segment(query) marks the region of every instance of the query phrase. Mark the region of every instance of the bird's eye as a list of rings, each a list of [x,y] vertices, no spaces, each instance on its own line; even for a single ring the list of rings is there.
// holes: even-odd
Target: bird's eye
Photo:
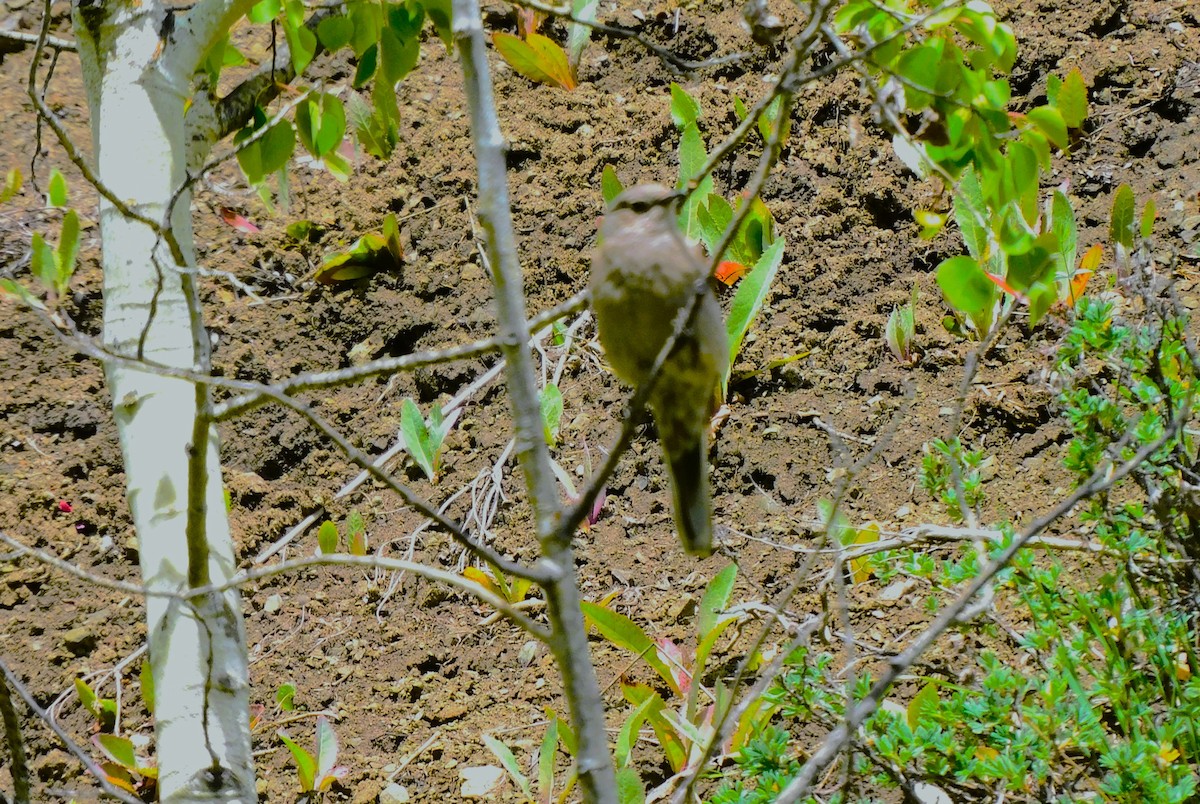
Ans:
[[[650,202],[644,201],[630,203],[629,208],[634,212],[640,214],[644,213],[650,210],[653,206]]]

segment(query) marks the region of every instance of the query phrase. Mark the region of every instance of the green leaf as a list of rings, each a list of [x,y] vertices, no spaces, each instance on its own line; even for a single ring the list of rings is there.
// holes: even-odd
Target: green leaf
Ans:
[[[291,123],[286,121],[281,121],[266,132],[259,142],[261,153],[261,168],[264,175],[273,173],[285,167],[294,150],[295,142],[295,132]]]
[[[284,731],[280,730],[276,733],[279,738],[288,748],[294,759],[296,766],[298,781],[302,791],[307,792],[314,790],[316,763],[311,754],[287,735]]]
[[[683,129],[679,145],[680,177],[677,186],[683,189],[693,177],[698,175],[707,159],[705,148],[697,126],[690,124]],[[697,185],[696,190],[690,194],[684,203],[680,212],[680,217],[685,235],[688,239],[695,240],[700,239],[699,209],[707,200],[712,192],[713,183],[711,174]]]
[[[622,693],[629,702],[635,705],[641,705],[648,698],[653,699],[653,704],[647,708],[646,713],[660,745],[662,751],[672,769],[677,773],[686,764],[688,753],[684,741],[675,725],[665,712],[665,705],[658,693],[644,685],[633,685],[622,683]]]
[[[1142,215],[1139,222],[1139,233],[1142,239],[1147,239],[1152,235],[1154,222],[1156,218],[1157,212],[1156,204],[1153,198],[1149,198],[1144,206]]]
[[[632,751],[636,744],[641,727],[647,718],[649,712],[655,705],[662,706],[661,698],[657,699],[653,696],[648,696],[636,706],[627,718],[619,731],[615,747],[614,757],[617,768],[622,768],[628,765],[632,757]]]
[[[316,35],[301,22],[299,25],[284,24],[285,37],[289,46],[292,64],[297,75],[302,74],[312,60],[316,53],[317,39]]]
[[[431,21],[438,36],[448,51],[452,53],[454,49],[454,36],[452,28],[452,0],[420,0],[425,12]]]
[[[105,755],[115,763],[128,770],[136,771],[138,766],[135,749],[131,741],[126,738],[111,734],[97,734],[94,739],[97,745]]]
[[[1020,291],[1026,290],[1039,283],[1052,279],[1055,265],[1055,259],[1058,249],[1057,237],[1050,232],[1039,236],[1034,240],[1029,249],[1020,254],[1010,255],[1008,273],[1005,277],[1011,286]]]
[[[616,789],[618,804],[645,804],[645,792],[640,776],[634,767],[628,766],[619,769],[616,773]]]
[[[744,121],[748,113],[748,109],[742,99],[735,94],[733,97],[735,115],[738,117],[739,121]]]
[[[601,179],[601,183],[602,197],[606,204],[610,204],[616,196],[620,194],[624,188],[614,168],[611,164],[606,164],[603,169]]]
[[[362,516],[357,509],[352,509],[349,514],[345,523],[345,529],[350,555],[362,556],[367,554],[367,544],[366,527]]]
[[[339,15],[322,19],[317,27],[317,35],[324,48],[329,51],[336,51],[350,43],[354,33],[354,24],[348,16]]]
[[[539,750],[538,765],[538,792],[544,800],[550,800],[553,786],[555,757],[558,745],[558,723],[556,719],[552,719],[549,723]]]
[[[1063,82],[1059,77],[1052,73],[1047,76],[1047,99],[1050,104],[1055,106],[1059,106],[1058,102],[1058,98]]]
[[[139,677],[140,681],[142,699],[150,715],[153,716],[155,711],[155,689],[151,664],[148,659],[144,659],[141,664]]]
[[[1032,286],[1027,293],[1029,301],[1029,317],[1028,326],[1031,331],[1058,299],[1058,289],[1052,278],[1050,279],[1043,278]]]
[[[384,19],[383,9],[380,3],[356,3],[348,4],[347,13],[354,25],[354,31],[351,46],[356,56],[362,59],[367,51],[377,46]],[[372,64],[371,73],[376,68]]]
[[[671,99],[670,110],[672,119],[677,128],[682,130],[688,127],[697,125],[700,114],[700,107],[697,101],[684,89],[677,83],[672,82],[670,86]]]
[[[78,697],[83,708],[94,716],[99,717],[100,709],[97,696],[89,685],[82,678],[75,678],[73,684]]]
[[[954,196],[954,214],[969,253],[977,260],[985,260],[990,250],[989,233],[985,223],[990,217],[987,209],[978,175],[973,167],[969,167],[963,172]]]
[[[1041,106],[1030,110],[1026,115],[1042,133],[1060,150],[1065,151],[1069,149],[1069,140],[1066,123],[1060,110],[1051,106]]]
[[[424,419],[416,403],[410,398],[406,398],[402,404],[401,413],[401,431],[407,449],[410,455],[430,480],[435,480],[434,457],[430,449],[430,435]]]
[[[908,81],[903,90],[908,112],[916,112],[927,108],[932,100],[932,95],[937,89],[939,67],[942,60],[940,49],[931,43],[908,50],[901,55],[896,64],[896,73]]]
[[[1060,190],[1056,190],[1053,196],[1051,209],[1052,217],[1052,230],[1057,238],[1059,261],[1059,271],[1063,277],[1070,277],[1074,271],[1078,239],[1076,222],[1073,207],[1068,197]]]
[[[419,34],[423,19],[424,11],[420,5],[407,3],[390,5],[387,14],[387,25],[380,31],[380,62],[382,75],[389,84],[393,85],[407,75],[416,65],[419,59]]]
[[[282,0],[262,0],[251,8],[247,15],[251,21],[260,24],[266,23],[272,20],[279,14],[282,9]]]
[[[328,555],[336,553],[338,546],[338,531],[336,525],[332,522],[327,520],[320,525],[318,532],[318,547],[321,553]]]
[[[764,144],[769,143],[779,116],[783,107],[783,95],[777,95],[767,106],[759,117],[757,123],[757,127]],[[791,118],[789,117],[783,124],[780,134],[780,145],[785,145],[789,137],[791,128]]]
[[[360,56],[353,83],[354,88],[360,87],[372,78],[376,72],[378,60],[378,43],[370,45]]]
[[[67,206],[69,198],[66,180],[58,169],[54,168],[51,173],[51,176],[48,184],[47,199],[47,205],[53,207],[63,207]]]
[[[575,89],[576,81],[565,51],[556,43],[543,35],[531,33],[524,40],[514,35],[496,31],[493,35],[493,43],[499,53],[518,73],[535,82],[549,84],[569,90]]]
[[[696,220],[700,239],[709,253],[714,253],[720,243],[726,229],[732,221],[733,210],[725,199],[717,194],[713,193],[696,206]],[[737,254],[741,244],[736,236],[725,258],[746,264],[747,260]]]
[[[528,777],[521,771],[520,766],[512,752],[505,744],[490,734],[482,733],[481,738],[485,745],[498,760],[517,786],[528,800],[533,795]]]
[[[698,643],[695,655],[693,671],[694,675],[697,679],[701,677],[705,671],[708,657],[720,636],[727,628],[739,619],[734,615],[725,615],[719,617],[708,631],[702,633],[702,637]],[[698,689],[698,684],[694,683],[690,691],[693,695]]]
[[[655,644],[639,626],[626,616],[589,601],[582,601],[581,605],[585,619],[613,644],[643,658],[677,695],[680,691],[670,669],[659,657]]]
[[[1065,123],[1069,128],[1076,129],[1080,128],[1087,116],[1088,108],[1087,88],[1081,72],[1077,66],[1069,72],[1057,92],[1055,98],[1051,98],[1050,102],[1057,107]]]
[[[33,308],[40,310],[46,310],[45,306],[41,301],[22,285],[13,280],[5,278],[0,278],[0,295],[7,295],[15,298],[25,304]]]
[[[32,237],[31,246],[32,251],[31,264],[31,270],[34,276],[49,290],[56,290],[57,268],[55,254],[40,232],[35,232]]]
[[[315,781],[321,783],[330,778],[335,767],[339,748],[337,738],[333,728],[325,716],[318,716],[316,726],[317,751]]]
[[[68,288],[70,280],[74,272],[80,244],[80,226],[77,214],[74,210],[69,210],[64,217],[59,244],[55,254],[56,271],[54,284],[56,293],[60,296],[64,295]]]
[[[283,683],[278,688],[275,694],[275,701],[282,711],[292,711],[295,709],[294,700],[296,689],[294,684],[290,683]]]
[[[565,752],[571,757],[575,757],[577,753],[578,743],[575,733],[568,723],[558,716],[552,707],[546,706],[544,709],[548,720],[553,720],[557,725],[560,742]]]
[[[968,316],[982,335],[990,328],[992,311],[999,291],[974,258],[964,255],[944,260],[937,269],[937,282],[950,306]]]
[[[714,577],[706,589],[699,606],[697,618],[698,630],[701,635],[707,634],[717,623],[720,611],[726,608],[737,577],[737,564],[730,564]]]
[[[569,64],[572,68],[573,74],[577,74],[583,51],[591,37],[591,27],[580,22],[573,22],[568,28],[568,34],[566,50]],[[572,17],[578,21],[594,21],[599,4],[599,0],[572,0]]]
[[[746,334],[769,295],[774,278],[782,262],[785,240],[781,237],[775,240],[741,282],[734,296],[726,323],[726,328],[730,346],[729,359],[730,372],[739,353]],[[722,382],[722,397],[727,393],[729,372]]]
[[[348,250],[327,256],[314,275],[314,281],[324,284],[333,284],[352,281],[368,277],[380,271],[395,268],[401,264],[402,255],[398,238],[380,233],[369,233],[356,240]],[[388,221],[385,217],[385,228]]]
[[[679,173],[680,177],[679,186],[683,187],[687,182],[699,175],[707,160],[707,155],[703,141],[697,125],[693,122],[685,125],[681,133],[679,152],[680,168]]]
[[[348,181],[353,174],[353,166],[337,150],[328,152],[321,161],[324,166],[334,178],[344,183]]]
[[[929,714],[935,710],[939,701],[936,685],[930,681],[914,697],[907,708],[906,713],[907,724],[912,729],[917,729]]]
[[[4,186],[0,191],[0,203],[4,203],[12,199],[20,191],[22,184],[22,175],[19,169],[13,168],[7,172]]]
[[[540,396],[540,408],[543,426],[544,436],[548,445],[554,447],[557,443],[563,412],[563,400],[561,392],[556,384],[548,383]]]
[[[1127,184],[1122,184],[1116,191],[1113,202],[1109,234],[1111,240],[1116,244],[1124,247],[1127,252],[1132,250],[1134,238],[1134,231],[1133,226],[1135,203],[1132,188]]]

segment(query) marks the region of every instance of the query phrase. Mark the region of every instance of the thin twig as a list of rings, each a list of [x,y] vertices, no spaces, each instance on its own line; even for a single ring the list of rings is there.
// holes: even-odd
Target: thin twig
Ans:
[[[1028,526],[1007,548],[991,561],[966,586],[958,599],[944,608],[935,620],[910,646],[891,660],[888,666],[863,699],[847,712],[841,724],[829,734],[776,799],[779,804],[791,804],[808,794],[816,778],[842,751],[863,721],[875,711],[892,685],[972,604],[974,597],[991,583],[996,574],[1008,565],[1025,544],[1067,513],[1079,502],[1113,486],[1116,482],[1128,475],[1150,456],[1177,435],[1187,417],[1191,402],[1190,394],[1187,403],[1155,441],[1142,447],[1128,460],[1118,466],[1101,467],[1073,492]]]
[[[142,804],[141,800],[109,783],[107,775],[83,748],[76,743],[38,704],[34,697],[4,661],[0,658],[0,672],[7,680],[9,685],[23,700],[30,710],[41,719],[62,742],[70,753],[74,755],[94,778],[106,794],[128,804]]]

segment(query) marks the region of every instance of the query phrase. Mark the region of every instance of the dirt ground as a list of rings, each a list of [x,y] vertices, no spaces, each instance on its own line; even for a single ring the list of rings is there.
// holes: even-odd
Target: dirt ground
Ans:
[[[878,456],[853,478],[843,509],[853,522],[878,521],[886,531],[943,519],[917,481],[923,442],[945,435],[970,345],[947,333],[932,268],[961,248],[955,235],[919,241],[910,211],[934,202],[935,186],[913,179],[872,124],[854,77],[843,75],[799,95],[789,147],[764,192],[788,246],[773,294],[736,366],[729,413],[713,450],[715,505],[725,550],[700,562],[678,550],[658,447],[643,431],[612,482],[601,520],[579,539],[579,568],[589,600],[617,593],[614,605],[653,635],[686,642],[694,632],[694,606],[709,579],[732,559],[741,567],[734,601],[767,600],[786,583],[816,519],[816,507],[854,460],[878,446]],[[492,335],[491,294],[473,236],[474,169],[458,66],[430,36],[419,68],[400,85],[400,147],[386,164],[362,157],[349,185],[297,165],[292,175],[293,207],[273,215],[230,169],[210,179],[193,204],[200,261],[258,290],[256,300],[218,277],[205,284],[215,364],[223,375],[263,381]],[[546,706],[565,711],[551,657],[470,601],[419,580],[317,568],[245,590],[255,702],[265,708],[256,743],[263,798],[287,802],[297,795],[291,758],[273,734],[287,714],[291,733],[311,746],[314,712],[332,717],[350,773],[333,797],[366,803],[392,780],[417,801],[458,800],[462,768],[496,763],[479,738],[492,731],[526,758],[541,738]],[[1046,75],[1080,67],[1091,90],[1091,114],[1076,154],[1057,158],[1053,184],[1067,183],[1076,202],[1083,246],[1103,239],[1113,190],[1124,181],[1159,205],[1161,243],[1185,251],[1200,209],[1200,9],[1185,0],[1018,1],[999,4],[1018,37],[1020,57],[1012,78],[1017,109],[1044,98]],[[624,182],[674,181],[677,135],[669,115],[669,71],[636,43],[597,35],[585,54],[576,91],[533,85],[493,58],[529,307],[546,309],[584,287],[601,204],[600,174],[610,164]],[[9,303],[0,308],[0,529],[107,577],[136,581],[136,543],[124,496],[122,464],[101,369],[68,350],[30,316]],[[368,483],[341,501],[332,497],[357,472],[295,415],[267,407],[222,428],[222,452],[237,544],[245,564],[322,505],[337,523],[357,509],[366,520],[371,548],[449,568],[461,566],[456,547],[393,497]],[[0,652],[47,707],[84,675],[113,695],[113,668],[143,644],[142,605],[0,552]],[[995,456],[989,519],[1024,521],[1066,493],[1062,428],[1042,376],[1063,328],[1053,320],[1031,333],[1014,327],[990,354],[968,396],[962,438]],[[709,144],[735,125],[732,97],[757,98],[782,53],[753,46],[732,2],[697,7],[653,0],[600,16],[635,26],[687,59],[749,49],[752,58],[678,80],[700,99]],[[427,408],[461,391],[493,363],[488,358],[314,395],[318,410],[373,455],[395,443],[404,396]],[[400,471],[439,504],[490,471],[510,438],[503,386],[494,381],[473,395],[449,439],[442,478],[432,486],[409,461]],[[569,358],[560,384],[566,405],[557,461],[572,471],[615,436],[625,392],[584,346]],[[345,291],[306,282],[323,255],[378,227],[388,211],[397,213],[407,251],[402,268]],[[27,169],[39,142],[25,88],[30,50],[6,54],[0,64],[0,170]],[[26,721],[40,795],[90,797],[88,779],[43,726]],[[864,625],[884,653],[904,644],[925,619],[917,605],[886,607],[867,581],[853,589]],[[491,534],[500,548],[526,561],[536,554],[516,470],[509,461]],[[50,219],[29,187],[0,211],[0,265],[21,265],[32,233]],[[82,331],[98,333],[102,313],[95,224],[85,229],[84,264],[73,282],[73,314]],[[903,367],[890,356],[881,334],[888,314],[916,283],[919,361]],[[87,109],[73,57],[62,54],[49,97],[81,144],[88,143]],[[624,707],[615,682],[630,666],[630,656],[594,639],[598,672],[616,723]],[[84,217],[94,220],[94,203],[45,131],[38,178],[63,166]],[[123,672],[123,730],[149,736],[133,662]],[[729,196],[748,181],[757,153],[751,146],[717,171],[717,186]],[[34,31],[36,4],[3,0],[0,26]],[[86,742],[89,722],[70,695],[59,709],[61,723]],[[297,218],[319,223],[320,238],[301,245],[283,231]],[[235,209],[263,229],[248,235],[223,223],[220,207]],[[273,696],[282,682],[295,684],[297,713],[278,713]],[[1195,260],[1176,277],[1185,304],[1196,304]],[[293,557],[315,550],[315,528],[282,552]],[[492,4],[487,25],[510,30],[511,9]],[[819,609],[811,592],[792,603],[801,615]],[[447,508],[460,519],[473,507],[466,493]],[[329,82],[347,78],[345,62],[322,68]],[[54,6],[58,33],[69,36],[62,2]],[[546,365],[552,371],[563,350],[547,346]],[[654,765],[643,769],[650,784],[664,777]],[[520,798],[508,783],[495,800]],[[817,420],[841,434],[836,447]]]

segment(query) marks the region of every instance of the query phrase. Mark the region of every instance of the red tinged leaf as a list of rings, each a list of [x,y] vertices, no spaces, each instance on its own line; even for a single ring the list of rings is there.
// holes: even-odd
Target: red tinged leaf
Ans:
[[[221,207],[219,211],[223,221],[228,225],[238,230],[249,233],[257,233],[262,230],[246,218],[235,211],[227,207]]]
[[[589,526],[594,524],[599,518],[606,500],[606,486],[600,490],[595,500],[586,521]]]
[[[1095,243],[1081,258],[1079,268],[1070,280],[1068,299],[1068,305],[1074,307],[1083,294],[1086,286],[1098,267],[1103,255],[1103,246]]]
[[[668,668],[682,695],[686,694],[690,689],[692,681],[691,671],[685,666],[682,652],[678,646],[668,638],[662,637],[656,641],[658,656]]]
[[[1011,287],[1004,278],[992,273],[986,273],[986,276],[1005,293],[1014,297],[1023,303],[1028,303],[1028,297],[1024,294]]]
[[[739,262],[733,261],[722,261],[717,267],[714,273],[715,278],[725,285],[731,287],[739,281],[748,271],[748,267]]]
[[[67,513],[71,513],[73,509],[72,505],[68,501],[64,500],[58,500],[57,507],[60,512]]]
[[[540,25],[542,16],[536,10],[528,8],[517,8],[517,28],[518,36],[523,39],[527,37],[530,33],[535,33]]]

